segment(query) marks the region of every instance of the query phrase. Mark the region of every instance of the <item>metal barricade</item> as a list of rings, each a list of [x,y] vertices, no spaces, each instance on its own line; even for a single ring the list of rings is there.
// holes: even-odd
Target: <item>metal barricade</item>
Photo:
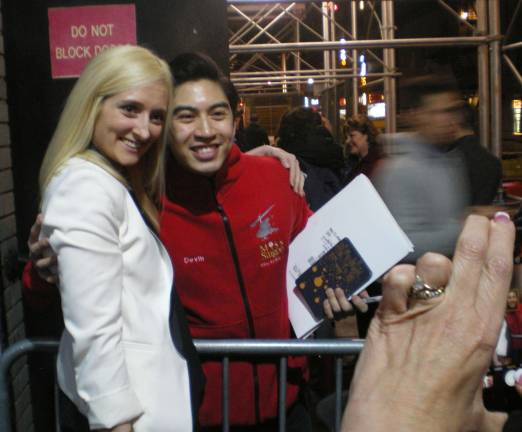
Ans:
[[[270,356],[279,357],[280,372],[279,380],[278,424],[280,432],[285,431],[286,415],[285,405],[286,395],[287,365],[287,357],[291,355],[328,355],[336,357],[335,364],[335,430],[339,430],[342,411],[342,356],[359,353],[362,349],[364,341],[360,339],[324,340],[239,340],[235,339],[219,340],[205,340],[201,339],[194,341],[197,350],[201,357],[223,357],[223,387],[222,391],[223,403],[223,431],[229,432],[229,395],[228,390],[230,357]],[[23,355],[33,351],[41,351],[56,352],[59,342],[54,340],[23,340],[7,348],[0,357],[0,432],[11,432],[10,403],[8,384],[8,379],[9,370],[14,361]]]

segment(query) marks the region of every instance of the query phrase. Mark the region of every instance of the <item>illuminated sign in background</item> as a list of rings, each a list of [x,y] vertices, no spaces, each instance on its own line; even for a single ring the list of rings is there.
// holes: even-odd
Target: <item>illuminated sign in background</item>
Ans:
[[[117,45],[128,44],[136,45],[136,28],[135,5],[112,5],[52,8],[48,8],[49,36],[52,78],[59,78],[76,77],[80,75],[83,69],[90,60],[106,48]]]

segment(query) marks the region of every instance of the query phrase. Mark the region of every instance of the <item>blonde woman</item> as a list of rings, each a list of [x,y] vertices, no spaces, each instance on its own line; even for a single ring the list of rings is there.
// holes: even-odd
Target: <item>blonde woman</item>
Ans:
[[[59,387],[87,419],[91,430],[132,431],[188,431],[193,429],[198,397],[199,365],[173,285],[173,271],[169,256],[157,237],[159,209],[163,190],[163,158],[172,97],[171,76],[167,64],[143,47],[121,46],[103,52],[89,63],[70,94],[44,159],[40,174],[43,220],[42,236],[47,237],[58,258],[59,283],[65,327],[60,344],[58,363]]]

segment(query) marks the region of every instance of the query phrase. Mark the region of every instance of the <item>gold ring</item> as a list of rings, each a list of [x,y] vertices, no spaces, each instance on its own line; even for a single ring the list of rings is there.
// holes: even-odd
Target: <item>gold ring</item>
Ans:
[[[446,288],[445,286],[434,288],[429,285],[425,282],[421,276],[416,275],[416,279],[414,284],[411,287],[409,294],[409,298],[419,300],[428,300],[433,298],[438,297],[444,293]]]

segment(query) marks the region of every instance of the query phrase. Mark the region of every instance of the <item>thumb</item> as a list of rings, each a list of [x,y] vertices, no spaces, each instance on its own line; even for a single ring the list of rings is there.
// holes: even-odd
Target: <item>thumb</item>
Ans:
[[[501,432],[507,420],[508,416],[506,413],[498,412],[493,412],[485,411],[483,416],[482,421],[477,430],[479,432]]]

